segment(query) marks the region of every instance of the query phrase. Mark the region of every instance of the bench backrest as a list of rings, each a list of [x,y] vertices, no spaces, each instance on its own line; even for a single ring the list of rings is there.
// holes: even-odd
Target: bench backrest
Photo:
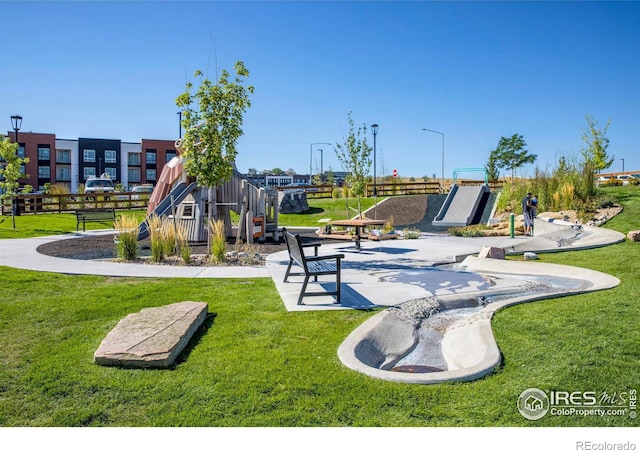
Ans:
[[[290,257],[300,265],[306,272],[306,262],[300,238],[298,235],[294,235],[284,229],[285,240]]]

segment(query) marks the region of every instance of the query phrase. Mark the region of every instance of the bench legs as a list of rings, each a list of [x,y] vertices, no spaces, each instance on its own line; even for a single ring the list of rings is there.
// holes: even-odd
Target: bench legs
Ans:
[[[293,264],[293,260],[290,260],[283,282],[287,282],[289,276],[305,276],[297,302],[298,306],[303,304],[303,298],[306,296],[335,296],[337,305],[341,303],[341,268],[340,259],[336,259],[336,272],[321,274],[322,275],[336,275],[336,287],[335,291],[321,292],[306,292],[310,277],[314,276],[314,281],[317,281],[318,275],[301,273],[290,273]]]

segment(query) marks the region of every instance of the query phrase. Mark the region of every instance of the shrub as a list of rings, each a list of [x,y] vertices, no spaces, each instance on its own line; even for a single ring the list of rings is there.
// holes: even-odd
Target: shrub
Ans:
[[[216,262],[224,262],[226,258],[226,245],[225,226],[223,220],[211,220],[209,223],[210,243],[211,243],[210,247],[211,255]]]
[[[480,224],[478,225],[470,225],[462,227],[453,227],[449,229],[449,234],[454,236],[467,237],[482,237],[485,235],[485,231],[490,228],[485,225]]]
[[[421,232],[419,229],[409,228],[404,228],[402,232],[404,239],[417,239],[421,236]]]
[[[163,224],[162,218],[154,214],[147,219],[151,243],[151,260],[154,262],[161,262],[165,256],[164,252],[166,247],[162,230]]]
[[[118,258],[128,261],[132,261],[137,259],[139,253],[138,240],[138,222],[134,216],[121,216],[116,217],[115,228],[117,232],[117,254]]]

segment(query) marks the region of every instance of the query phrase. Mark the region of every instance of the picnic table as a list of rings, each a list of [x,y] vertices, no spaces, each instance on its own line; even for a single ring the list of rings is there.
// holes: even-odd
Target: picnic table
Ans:
[[[351,228],[355,228],[355,233],[352,238],[355,242],[355,248],[358,250],[362,249],[360,243],[362,235],[362,231],[373,226],[383,226],[388,221],[384,220],[364,219],[348,219],[346,220],[332,220],[327,223],[328,226],[335,226]],[[335,235],[331,232],[324,235],[327,237],[335,237]]]

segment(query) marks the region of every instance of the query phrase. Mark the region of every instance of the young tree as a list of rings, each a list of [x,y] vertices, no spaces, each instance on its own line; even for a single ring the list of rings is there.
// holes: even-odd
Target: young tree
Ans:
[[[350,112],[348,115],[349,131],[342,144],[336,144],[335,149],[336,155],[339,161],[347,173],[346,181],[351,187],[352,193],[357,196],[358,202],[358,215],[362,217],[361,202],[361,197],[366,193],[366,182],[372,162],[371,157],[372,148],[368,145],[366,140],[367,128],[364,124],[356,130],[354,128],[354,123]]]
[[[182,124],[185,130],[182,140],[182,145],[185,149],[185,170],[188,175],[196,177],[199,184],[209,188],[209,220],[211,220],[212,210],[213,188],[231,179],[237,152],[236,147],[237,141],[242,135],[243,114],[250,105],[249,94],[254,92],[253,86],[243,86],[244,79],[250,75],[242,61],[238,61],[235,65],[236,76],[232,81],[228,72],[224,69],[215,84],[200,71],[196,71],[194,77],[200,78],[200,85],[193,94],[193,83],[187,82],[185,92],[176,98],[176,105],[182,109]]]
[[[586,116],[588,129],[582,134],[582,140],[587,144],[582,150],[582,154],[586,160],[593,168],[598,173],[610,167],[615,159],[613,154],[610,158],[607,153],[607,149],[609,145],[609,139],[606,135],[607,130],[612,120],[608,120],[604,128],[600,129],[596,120],[590,116]]]
[[[522,135],[514,134],[509,138],[501,137],[497,147],[491,153],[489,159],[494,159],[497,168],[504,168],[511,171],[511,178],[514,178],[515,169],[519,168],[528,163],[533,163],[538,156],[534,154],[529,154],[525,148],[526,144]]]
[[[29,162],[29,158],[22,158],[17,154],[18,148],[18,143],[11,143],[8,137],[0,135],[0,161],[4,161],[0,165],[0,189],[2,193],[0,196],[0,202],[10,197],[12,204],[11,212],[12,220],[12,225],[15,230],[15,193],[19,186],[18,180],[26,175],[20,173],[20,166]]]
[[[500,170],[499,169],[494,152],[490,152],[489,158],[485,167],[489,181],[495,181],[499,179]]]

